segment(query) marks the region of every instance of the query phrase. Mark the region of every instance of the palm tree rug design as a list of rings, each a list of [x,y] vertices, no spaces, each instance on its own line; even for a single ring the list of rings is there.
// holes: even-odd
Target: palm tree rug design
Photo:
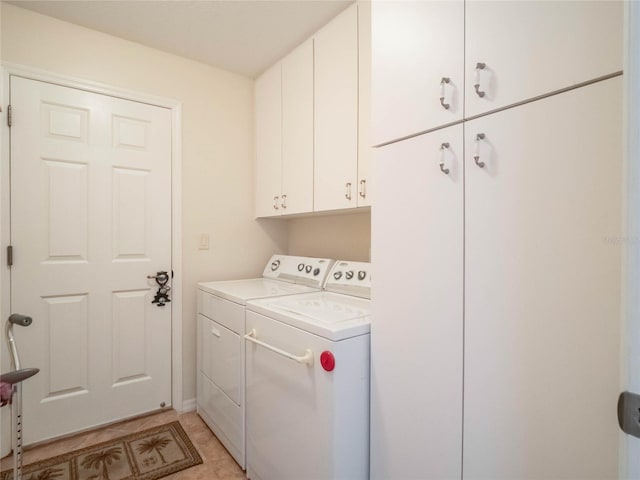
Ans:
[[[170,423],[139,432],[116,438],[112,440],[47,459],[23,467],[23,479],[31,480],[154,480],[202,463],[202,459],[178,421]],[[0,480],[13,480],[13,471],[9,469],[0,473]]]

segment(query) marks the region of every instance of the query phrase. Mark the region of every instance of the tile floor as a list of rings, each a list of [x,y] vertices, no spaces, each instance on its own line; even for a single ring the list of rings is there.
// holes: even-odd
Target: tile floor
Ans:
[[[31,448],[26,448],[23,453],[23,465],[92,445],[117,437],[173,421],[178,419],[204,461],[202,464],[162,478],[169,480],[225,480],[246,479],[245,474],[218,440],[195,412],[191,412],[178,415],[174,410],[169,410],[119,423]],[[12,468],[13,456],[9,455],[1,460],[0,465],[1,470]]]

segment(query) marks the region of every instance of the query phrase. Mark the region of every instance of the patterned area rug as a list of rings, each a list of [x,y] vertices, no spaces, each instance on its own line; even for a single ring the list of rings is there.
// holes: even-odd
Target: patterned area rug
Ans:
[[[23,480],[154,480],[202,463],[202,459],[178,421],[174,422],[118,438],[28,465],[23,467]],[[0,473],[0,480],[13,480],[13,472],[11,469]]]

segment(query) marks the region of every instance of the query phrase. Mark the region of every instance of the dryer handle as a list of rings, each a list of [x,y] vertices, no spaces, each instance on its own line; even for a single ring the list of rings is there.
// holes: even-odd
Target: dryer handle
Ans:
[[[252,329],[248,334],[244,335],[245,339],[253,343],[261,346],[278,354],[294,361],[298,363],[306,364],[312,367],[313,363],[313,354],[310,349],[306,349],[304,355],[300,356],[295,355],[273,346],[266,343],[257,339],[257,333],[255,329]]]

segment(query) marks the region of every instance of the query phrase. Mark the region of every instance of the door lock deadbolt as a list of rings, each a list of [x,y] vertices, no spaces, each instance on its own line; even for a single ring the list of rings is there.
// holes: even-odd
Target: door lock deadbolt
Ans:
[[[158,286],[158,290],[154,298],[151,303],[153,304],[157,304],[158,307],[164,306],[166,303],[171,301],[169,298],[169,290],[172,288],[167,284],[169,280],[169,274],[165,271],[160,271],[155,275],[150,275],[146,277],[149,279],[155,279]]]
[[[640,395],[627,391],[620,394],[618,402],[618,421],[621,429],[628,434],[640,438]]]

